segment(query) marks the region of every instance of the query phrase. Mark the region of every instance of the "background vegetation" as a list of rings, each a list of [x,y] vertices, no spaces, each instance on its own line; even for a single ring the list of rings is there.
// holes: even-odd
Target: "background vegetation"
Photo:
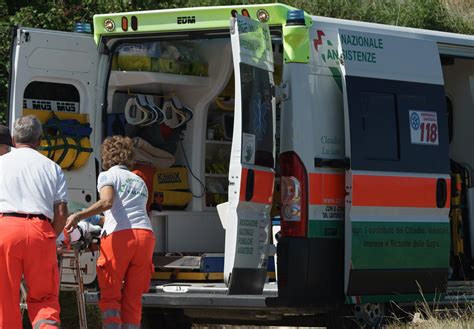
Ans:
[[[4,123],[6,119],[8,87],[11,33],[10,28],[15,25],[55,30],[72,31],[75,21],[91,22],[94,14],[111,12],[182,7],[263,3],[276,2],[267,0],[254,1],[220,0],[127,0],[86,0],[82,1],[72,0],[0,0],[0,123]],[[474,1],[470,0],[279,0],[284,3],[306,10],[310,14],[379,23],[469,34],[474,34]],[[62,294],[63,314],[63,328],[76,328],[77,324],[75,309],[74,295],[68,294]],[[89,307],[91,321],[96,321],[98,313]]]

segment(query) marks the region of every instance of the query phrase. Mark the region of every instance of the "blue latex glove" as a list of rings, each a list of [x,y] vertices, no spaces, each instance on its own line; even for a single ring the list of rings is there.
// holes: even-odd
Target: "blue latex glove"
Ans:
[[[88,217],[82,220],[88,222],[93,225],[100,225],[100,215],[95,215]]]

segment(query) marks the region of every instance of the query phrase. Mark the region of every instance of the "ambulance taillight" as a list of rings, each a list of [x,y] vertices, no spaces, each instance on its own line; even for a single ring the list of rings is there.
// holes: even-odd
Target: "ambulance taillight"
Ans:
[[[308,213],[308,187],[306,170],[300,158],[293,152],[285,152],[280,155],[280,160],[281,178],[280,182],[281,192],[281,233],[283,237],[307,237]]]

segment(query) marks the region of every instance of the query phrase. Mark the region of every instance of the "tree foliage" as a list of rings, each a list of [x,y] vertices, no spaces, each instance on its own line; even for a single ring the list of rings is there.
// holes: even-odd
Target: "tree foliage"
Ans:
[[[187,7],[264,3],[275,2],[271,0],[256,1],[252,0],[164,0],[160,1],[152,0],[115,0],[111,1],[101,0],[0,0],[0,123],[5,121],[11,37],[9,33],[9,28],[14,25],[55,30],[72,31],[75,21],[92,22],[93,14],[142,10]],[[316,15],[387,24],[470,34],[474,34],[474,5],[469,0],[465,0],[464,6],[459,6],[463,1],[457,1],[452,6],[452,0],[280,0],[280,2],[302,9],[311,14]]]

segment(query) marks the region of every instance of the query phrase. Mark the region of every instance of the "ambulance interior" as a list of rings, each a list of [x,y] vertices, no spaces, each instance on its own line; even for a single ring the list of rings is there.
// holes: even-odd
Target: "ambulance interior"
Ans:
[[[229,34],[221,37],[186,40],[159,38],[109,40],[108,48],[112,50],[112,61],[107,91],[108,106],[105,120],[103,137],[122,133],[137,140],[144,140],[147,145],[136,152],[140,168],[147,172],[148,185],[153,180],[151,207],[151,220],[157,239],[155,249],[155,264],[158,268],[199,269],[199,257],[203,255],[224,257],[225,233],[216,210],[216,205],[227,201],[228,173],[233,130],[234,88],[232,53]]]
[[[441,56],[444,79],[448,117],[451,167],[451,209],[450,214],[452,242],[452,253],[451,257],[452,279],[458,279],[462,280],[474,278],[473,264],[474,252],[474,187],[472,179],[474,172],[474,154],[471,143],[474,139],[474,60],[465,58],[446,56]]]

